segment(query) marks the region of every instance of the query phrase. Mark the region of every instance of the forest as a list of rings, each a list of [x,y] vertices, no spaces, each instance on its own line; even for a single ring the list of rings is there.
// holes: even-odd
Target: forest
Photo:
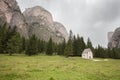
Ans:
[[[97,47],[93,47],[92,43],[89,37],[87,41],[85,44],[84,38],[78,35],[77,36],[73,34],[72,30],[70,30],[69,35],[69,40],[66,42],[64,38],[63,42],[58,44],[59,43],[55,43],[51,40],[53,39],[51,37],[48,42],[43,40],[37,39],[38,38],[34,35],[30,36],[29,39],[27,39],[21,36],[17,31],[16,27],[12,27],[8,26],[5,22],[5,24],[0,26],[0,53],[3,54],[9,54],[10,56],[17,53],[18,54],[25,54],[29,56],[41,54],[45,54],[50,56],[54,55],[58,55],[67,57],[72,56],[81,56],[82,53],[84,49],[89,48],[91,49],[94,55],[94,57],[99,58],[107,58],[120,59],[120,49],[118,48],[108,49],[110,48],[105,48],[99,45]]]

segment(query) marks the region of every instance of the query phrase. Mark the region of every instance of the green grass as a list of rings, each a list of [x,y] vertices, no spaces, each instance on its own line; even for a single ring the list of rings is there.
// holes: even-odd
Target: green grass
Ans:
[[[0,57],[0,80],[120,80],[120,60],[108,59],[108,61],[101,61],[95,62],[91,60],[86,60],[79,57],[67,58],[59,56],[47,56],[43,55],[35,56],[31,56],[31,57],[23,55],[18,55],[16,54],[12,56],[5,55],[1,54]],[[101,58],[100,60],[102,60]]]

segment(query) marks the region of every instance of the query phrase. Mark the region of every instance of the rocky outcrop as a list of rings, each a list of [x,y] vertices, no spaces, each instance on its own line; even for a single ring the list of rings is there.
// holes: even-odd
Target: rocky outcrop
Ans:
[[[113,48],[120,48],[120,27],[118,28],[113,32],[112,33],[108,33],[108,38],[109,36],[108,41],[109,39],[108,48],[112,49]]]
[[[31,8],[26,9],[23,13],[28,24],[29,24],[30,28],[29,30],[30,34],[30,35],[34,35],[33,34],[37,36],[39,39],[43,39],[43,40],[47,41],[51,38],[50,37],[52,38],[54,42],[59,43],[63,41],[65,37],[67,40],[68,35],[66,30],[62,24],[58,23],[55,22],[54,24],[51,13],[46,10],[43,8],[39,6],[36,6]]]
[[[66,42],[68,39],[68,34],[65,27],[60,23],[58,22],[54,22],[54,24],[57,37],[58,36],[65,38]]]
[[[115,47],[120,48],[120,27],[116,29],[112,37],[113,39],[113,43],[114,43],[113,47]]]
[[[8,22],[8,25],[12,26],[16,26],[18,31],[18,33],[19,31],[21,35],[27,38],[30,36],[28,36],[28,32],[27,29],[28,31],[27,27],[28,27],[25,21],[24,17],[21,12],[18,5],[17,4],[16,0],[0,0],[0,23],[1,25],[6,22],[7,24]]]
[[[113,38],[112,37],[114,32],[108,32],[108,48],[112,49],[113,43]]]

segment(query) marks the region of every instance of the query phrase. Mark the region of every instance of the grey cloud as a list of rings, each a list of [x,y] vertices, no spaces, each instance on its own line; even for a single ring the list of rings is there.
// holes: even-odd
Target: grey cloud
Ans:
[[[105,22],[109,22],[114,20],[119,16],[120,12],[120,7],[119,9],[120,5],[119,6],[120,2],[119,0],[99,0],[97,1],[101,1],[100,2],[94,5],[89,6],[89,8],[87,8],[88,10],[87,14],[90,16],[87,16],[87,20],[89,20],[89,19],[94,22],[101,21]]]

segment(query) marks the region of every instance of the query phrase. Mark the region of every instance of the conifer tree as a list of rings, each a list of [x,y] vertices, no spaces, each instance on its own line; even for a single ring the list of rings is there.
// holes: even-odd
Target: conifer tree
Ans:
[[[81,55],[82,51],[82,47],[81,38],[80,39],[79,35],[77,35],[77,44],[76,42],[77,46],[77,54],[80,55]]]
[[[112,51],[112,58],[116,59],[120,59],[120,48],[113,48]]]
[[[53,53],[53,45],[52,38],[50,38],[46,48],[46,54],[48,55],[52,55]]]
[[[73,45],[73,54],[75,55],[79,55],[79,48],[80,44],[78,44],[78,40],[76,38],[74,34]]]
[[[73,34],[71,30],[70,31],[69,40],[68,41],[65,48],[64,53],[65,56],[72,55],[73,55]]]
[[[66,43],[65,38],[61,46],[61,55],[64,55],[64,51],[66,46]]]
[[[86,47],[85,41],[84,40],[82,36],[81,39],[81,43],[82,47],[81,45],[82,53],[83,51]]]
[[[60,44],[62,43],[58,44],[58,48],[57,53],[59,55],[61,55],[62,51],[61,52],[62,48],[62,44]]]
[[[81,55],[83,51],[86,47],[83,37],[79,37],[79,36],[78,34],[77,39],[78,51],[78,53],[81,57]]]
[[[94,48],[90,39],[91,38],[88,38],[87,43],[87,48],[90,48],[92,51],[94,56]]]
[[[42,40],[41,43],[41,52],[45,52],[46,46],[46,42]]]
[[[45,41],[39,39],[37,43],[38,52],[40,53],[45,52]]]
[[[92,48],[93,46],[92,47],[92,43],[90,39],[91,38],[88,38],[87,43],[87,48]]]
[[[72,40],[68,40],[68,42],[65,48],[64,53],[65,56],[72,55],[73,55],[73,47]]]
[[[95,49],[95,50],[94,53],[95,51],[94,57],[101,57],[101,49],[99,44]]]
[[[73,38],[73,34],[72,30],[70,30],[69,34],[69,38],[72,42]]]
[[[108,52],[108,50],[99,45],[98,46],[98,47],[94,49],[94,57],[104,58],[108,58],[109,57]]]
[[[4,53],[6,49],[7,44],[6,41],[7,34],[7,30],[6,26],[7,28],[6,22],[4,25],[0,27],[0,53]]]
[[[30,56],[33,55],[37,54],[38,50],[37,45],[37,39],[35,35],[31,35],[33,36],[29,38],[31,39],[29,39],[27,44],[26,51],[25,53]]]
[[[73,54],[78,56],[79,55],[80,57],[83,51],[86,47],[86,45],[84,41],[83,37],[79,37],[79,36],[78,34],[76,39],[76,36],[74,36],[73,41]]]
[[[57,53],[57,44],[53,42],[52,45],[54,55],[55,54]]]
[[[26,40],[23,36],[22,38],[22,51],[25,51],[26,47]]]
[[[41,40],[39,39],[37,44],[38,52],[41,53],[42,52],[41,49],[42,45],[41,47]]]
[[[64,53],[66,45],[65,38],[64,41],[58,45],[58,49],[57,54],[60,55],[64,55]]]
[[[20,53],[22,50],[22,39],[19,33],[17,33],[11,37],[12,38],[8,40],[7,45],[8,52],[11,56],[13,53]]]

